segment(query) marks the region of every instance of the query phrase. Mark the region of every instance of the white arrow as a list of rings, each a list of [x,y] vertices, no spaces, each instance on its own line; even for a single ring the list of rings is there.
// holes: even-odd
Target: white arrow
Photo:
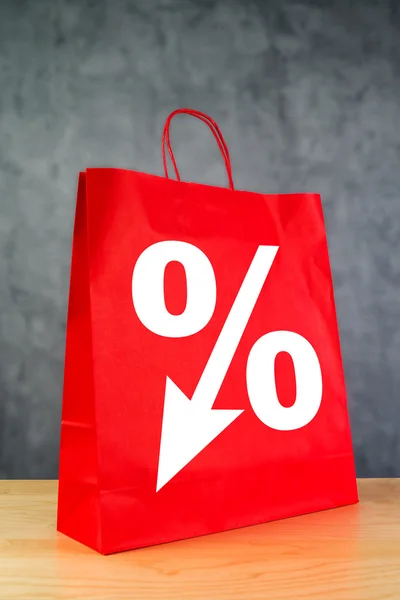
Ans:
[[[191,400],[187,397],[171,379],[167,377],[161,438],[157,482],[157,492],[178,473],[241,414],[243,410],[212,409],[214,403],[258,298],[278,250],[278,246],[259,246],[229,313],[199,381]]]

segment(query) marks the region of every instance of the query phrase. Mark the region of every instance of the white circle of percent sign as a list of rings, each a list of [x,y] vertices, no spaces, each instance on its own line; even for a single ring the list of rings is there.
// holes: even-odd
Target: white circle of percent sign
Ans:
[[[156,243],[144,250],[135,264],[132,279],[132,297],[137,316],[146,328],[157,335],[174,338],[185,337],[197,333],[207,325],[214,312],[216,300],[216,282],[213,268],[208,257],[197,246],[181,241],[164,241]],[[249,352],[246,374],[246,381],[250,402],[256,416],[268,427],[284,431],[294,430],[305,426],[317,415],[322,399],[322,375],[318,357],[313,347],[303,336],[291,331],[274,331],[261,336]],[[211,409],[214,402],[275,257],[278,246],[259,246],[204,370],[191,401],[193,406]],[[181,263],[185,270],[187,285],[187,303],[184,312],[178,316],[169,313],[165,304],[164,291],[164,275],[166,266],[172,261]],[[281,352],[286,352],[292,357],[296,381],[296,400],[290,408],[280,405],[276,389],[274,364],[276,357]],[[239,413],[243,411],[225,411]]]
[[[197,333],[207,325],[214,312],[216,300],[216,283],[214,271],[209,259],[200,249],[191,244],[180,241],[164,241],[153,244],[142,252],[135,266],[132,279],[132,296],[135,309],[140,321],[152,332],[161,336],[173,338],[185,337]],[[185,311],[178,315],[171,314],[166,308],[164,294],[164,275],[166,267],[171,262],[180,262],[185,269],[187,288],[187,299]]]
[[[322,392],[322,379],[319,361],[316,353],[312,346],[302,335],[289,331],[273,331],[263,336],[255,343],[250,352],[247,365],[246,378],[248,393],[252,407],[257,417],[266,425],[273,429],[286,431],[298,429],[308,424],[314,418],[321,404]],[[281,352],[287,352],[291,357],[294,365],[296,384],[296,399],[292,407],[283,407],[279,401],[276,388],[274,364],[276,356]]]

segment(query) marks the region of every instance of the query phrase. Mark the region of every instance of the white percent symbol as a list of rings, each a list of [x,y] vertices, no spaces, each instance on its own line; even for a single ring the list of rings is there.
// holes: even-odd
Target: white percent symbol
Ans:
[[[170,378],[166,377],[166,384],[157,483],[157,492],[180,471],[244,411],[212,408],[276,255],[279,247],[260,245],[256,252],[200,378],[192,398],[188,398]],[[164,241],[152,245],[141,254],[134,268],[132,280],[132,299],[138,318],[153,333],[168,337],[183,337],[195,334],[207,325],[214,311],[216,299],[216,281],[211,263],[205,254],[194,245],[179,241]],[[322,398],[322,378],[319,360],[311,344],[303,337],[291,331],[274,331],[262,336],[254,345],[250,352],[247,365],[246,378],[249,399],[255,414],[265,425],[278,430],[293,430],[307,425],[317,414]],[[173,316],[166,308],[164,294],[164,274],[167,264],[173,261],[180,262],[185,270],[187,282],[187,301],[184,313]],[[277,396],[274,367],[276,355],[285,351],[292,356],[296,379],[296,399],[292,407],[282,407]]]

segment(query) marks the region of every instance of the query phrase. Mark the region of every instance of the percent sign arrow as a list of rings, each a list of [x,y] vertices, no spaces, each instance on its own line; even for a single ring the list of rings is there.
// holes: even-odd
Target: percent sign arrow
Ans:
[[[241,414],[244,410],[213,409],[214,403],[246,327],[278,250],[277,246],[259,246],[248,270],[222,329],[200,378],[193,396],[190,400],[171,379],[167,376],[157,481],[157,492],[163,487]]]

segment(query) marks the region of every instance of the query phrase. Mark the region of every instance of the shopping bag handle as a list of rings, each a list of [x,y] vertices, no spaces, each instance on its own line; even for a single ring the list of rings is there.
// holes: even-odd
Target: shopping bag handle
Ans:
[[[228,177],[229,189],[234,190],[234,185],[232,175],[231,162],[228,148],[224,138],[216,122],[206,114],[196,110],[185,108],[181,108],[172,112],[167,119],[164,128],[162,138],[162,156],[165,176],[168,180],[169,176],[166,153],[166,146],[175,172],[177,180],[181,181],[175,158],[170,141],[170,132],[169,132],[171,120],[178,114],[187,114],[200,120],[207,124],[215,138],[225,163]]]

